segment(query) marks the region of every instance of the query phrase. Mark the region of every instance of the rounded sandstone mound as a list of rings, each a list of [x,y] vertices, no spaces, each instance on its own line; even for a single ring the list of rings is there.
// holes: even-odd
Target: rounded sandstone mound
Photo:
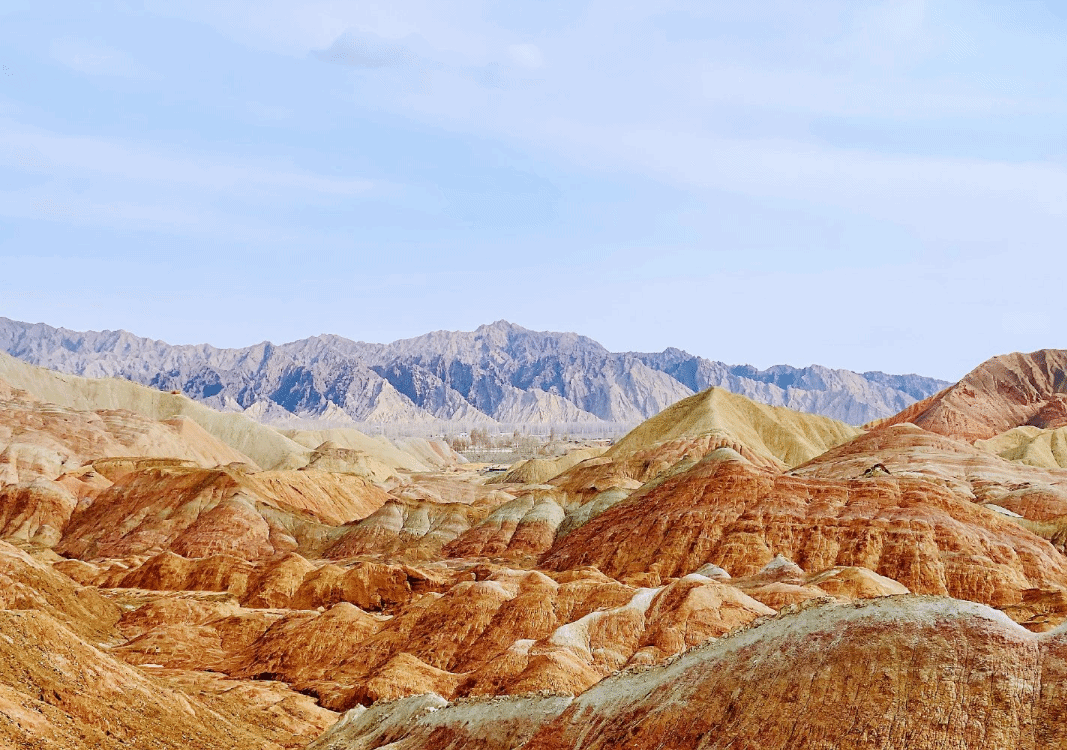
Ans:
[[[711,433],[730,437],[744,447],[742,453],[757,463],[765,461],[788,467],[798,465],[859,434],[859,429],[830,418],[762,404],[720,388],[712,388],[677,402],[632,430],[604,455],[616,459],[660,443]]]
[[[680,748],[707,750],[744,747],[765,750],[870,750],[886,748],[984,750],[1067,746],[1067,636],[1060,630],[1046,637],[1032,635],[1000,613],[976,604],[929,597],[894,597],[851,604],[815,607],[779,618],[685,654],[672,664],[608,679],[588,690],[526,744],[524,750],[572,750]]]
[[[350,712],[311,747],[315,750],[439,750],[474,747],[484,750],[739,750],[883,750],[906,747],[912,750],[1029,750],[1067,746],[1067,634],[1061,629],[1045,635],[1032,634],[986,606],[944,598],[904,596],[800,608],[687,652],[665,665],[626,671],[603,680],[573,700],[543,696],[448,703],[437,696],[419,696]]]
[[[759,470],[742,461],[705,461],[615,506],[559,540],[541,562],[549,570],[565,570],[593,565],[612,577],[656,586],[656,580],[684,575],[712,562],[734,576],[753,575],[778,553],[814,573],[836,566],[862,566],[905,585],[913,593],[947,595],[997,606],[1019,602],[1025,589],[1067,587],[1067,562],[1051,544],[1003,516],[922,478],[880,477],[848,481],[777,475]]]

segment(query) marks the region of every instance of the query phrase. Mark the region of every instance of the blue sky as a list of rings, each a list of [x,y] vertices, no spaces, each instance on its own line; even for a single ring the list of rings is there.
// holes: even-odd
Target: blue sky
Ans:
[[[624,2],[194,2],[190,0],[54,3],[4,0],[0,13],[0,315],[80,329],[122,328],[172,342],[236,346],[328,332],[381,342],[438,329],[466,330],[502,318],[536,329],[579,331],[615,350],[659,350],[670,345],[735,364],[813,363],[955,378],[997,352],[1067,346],[1067,247],[1067,4],[1060,2]]]

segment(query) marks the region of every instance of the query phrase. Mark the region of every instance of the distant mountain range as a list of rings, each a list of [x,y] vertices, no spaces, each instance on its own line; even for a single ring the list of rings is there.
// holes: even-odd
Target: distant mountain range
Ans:
[[[221,349],[206,345],[172,345],[122,331],[80,332],[0,318],[0,349],[24,361],[63,372],[92,377],[119,377],[164,390],[177,390],[216,409],[244,412],[260,421],[283,424],[295,420],[341,423],[431,423],[438,420],[467,424],[496,422],[501,424],[636,423],[701,390],[715,385],[764,403],[829,416],[855,425],[891,415],[951,384],[930,377],[832,369],[816,365],[800,368],[780,365],[761,370],[748,365],[728,365],[671,348],[659,353],[611,353],[592,339],[573,333],[535,332],[501,320],[469,332],[439,331],[387,344],[358,342],[328,334],[279,345],[267,342],[239,349]]]

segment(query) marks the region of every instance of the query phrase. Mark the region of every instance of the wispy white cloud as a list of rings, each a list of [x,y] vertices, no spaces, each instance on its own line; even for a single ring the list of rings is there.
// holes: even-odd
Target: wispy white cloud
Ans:
[[[313,51],[313,55],[320,60],[350,67],[368,69],[425,67],[429,61],[423,60],[409,45],[364,33],[360,33],[350,30],[342,34],[325,49]]]
[[[743,194],[763,198],[789,199],[826,205],[910,227],[929,239],[964,241],[1019,238],[1035,234],[1042,235],[1067,215],[1067,166],[1042,162],[1019,162],[886,153],[786,140],[752,140],[721,138],[693,131],[613,128],[556,121],[541,136],[594,168],[631,170],[644,173],[678,186]]]
[[[206,24],[248,46],[303,58],[309,51],[326,49],[345,33],[369,34],[385,40],[399,41],[412,36],[421,36],[434,48],[445,54],[450,64],[471,64],[495,45],[490,41],[500,33],[499,29],[485,20],[483,3],[464,0],[443,4],[429,0],[397,0],[387,3],[354,3],[341,0],[309,0],[295,4],[284,0],[263,0],[253,3],[236,0],[149,0],[146,4],[153,12],[166,16],[185,18]]]
[[[1067,113],[1067,102],[1037,98],[1024,89],[1002,84],[991,78],[975,81],[962,81],[940,78],[917,81],[901,75],[865,75],[784,67],[766,67],[711,62],[699,66],[698,98],[689,108],[737,106],[781,113],[800,113],[812,117],[872,117],[904,119],[921,122],[953,116],[989,116],[995,112],[1016,111],[1050,115]]]
[[[929,32],[929,14],[927,0],[893,0],[855,6],[850,27],[837,44],[831,47],[831,53],[851,61],[862,60],[883,67],[896,68],[902,66],[909,66],[929,55],[935,43]]]
[[[202,86],[207,64],[186,74],[177,43],[158,58],[135,52],[166,71],[166,107],[137,111],[150,119],[144,142],[64,134],[19,125],[39,117],[40,102],[23,95],[0,107],[0,159],[15,177],[0,185],[0,214],[82,226],[110,225],[93,249],[137,246],[128,229],[153,229],[192,237],[253,238],[282,255],[281,236],[300,248],[333,244],[361,262],[299,265],[264,256],[254,272],[278,286],[255,298],[275,327],[296,319],[343,320],[351,289],[407,318],[410,331],[512,316],[530,324],[587,330],[622,348],[681,344],[702,353],[742,360],[812,359],[833,364],[949,374],[948,360],[970,361],[1051,335],[1042,321],[1059,319],[1067,181],[1063,147],[1065,22],[1032,3],[794,0],[587,0],[572,4],[410,0],[370,3],[335,0],[146,0],[154,31],[199,39],[218,79]],[[442,273],[444,267],[476,268],[506,245],[531,264],[511,278],[547,278],[534,294],[484,303],[471,296],[463,323],[439,320],[468,279]],[[403,188],[296,166],[285,154],[304,153],[324,164],[343,151],[336,163],[354,163],[412,186]],[[277,289],[329,274],[339,290],[311,303],[276,305]],[[76,47],[55,53],[88,75],[118,75],[108,49]],[[76,132],[129,132],[124,112],[94,112],[81,131],[78,112],[66,112]],[[408,283],[379,290],[402,245],[405,265],[423,269],[416,293]],[[195,129],[214,152],[150,142],[151,134]],[[707,327],[708,294],[724,309],[745,310],[745,326]],[[227,148],[239,131],[275,157],[247,160]],[[544,178],[543,189],[516,178],[481,181],[487,172],[511,165]],[[587,295],[591,277],[606,301],[575,312],[573,300]],[[861,294],[899,298],[852,315]],[[221,294],[211,319],[241,320]],[[575,256],[621,254],[573,272]],[[226,255],[225,241],[186,243],[219,255]],[[238,263],[226,281],[253,274]]]
[[[132,232],[155,232],[190,238],[217,240],[242,243],[255,243],[309,241],[308,232],[297,232],[279,225],[260,215],[248,215],[226,211],[197,200],[194,196],[154,195],[150,194],[134,195],[115,190],[78,191],[60,183],[17,190],[0,190],[0,216],[10,219],[26,219],[79,227],[92,227],[118,230],[127,235]]]
[[[1009,235],[1013,226],[1063,217],[1067,180],[1062,164],[1018,161],[986,155],[946,156],[933,144],[909,154],[871,144],[859,148],[810,135],[810,123],[827,118],[877,118],[888,126],[916,127],[945,118],[981,118],[1008,113],[1062,117],[1067,107],[1062,97],[1045,95],[1028,85],[1019,71],[1005,70],[993,77],[958,73],[940,64],[948,36],[962,47],[989,22],[978,8],[952,8],[919,0],[885,0],[858,6],[843,0],[708,3],[678,0],[653,5],[625,0],[590,0],[567,26],[530,42],[487,20],[483,8],[474,2],[443,6],[412,0],[372,8],[320,0],[297,7],[270,0],[260,8],[231,2],[211,4],[182,1],[171,9],[265,45],[321,50],[320,58],[364,68],[430,66],[424,87],[399,92],[388,86],[359,91],[367,106],[446,128],[515,141],[581,168],[637,174],[687,189],[813,202],[915,228],[924,237],[969,241]],[[763,137],[740,137],[731,122],[756,117]],[[1015,44],[1025,44],[1032,28],[1011,30]],[[423,39],[426,48],[416,54],[405,39]]]
[[[28,127],[17,122],[0,120],[0,166],[30,178],[0,191],[0,215],[84,226],[114,227],[126,231],[160,231],[198,237],[212,237],[243,241],[306,241],[315,233],[307,228],[299,230],[272,216],[269,207],[317,206],[355,201],[378,194],[382,186],[370,180],[331,176],[293,169],[287,164],[238,160],[219,153],[200,153],[110,139],[59,134]]]
[[[311,56],[324,62],[345,66],[370,75],[387,76],[392,85],[397,81],[396,75],[411,84],[402,90],[455,98],[457,93],[471,84],[498,90],[525,90],[539,78],[539,69],[544,66],[544,57],[538,46],[526,43],[504,47],[487,56],[488,62],[471,64],[456,59],[445,50],[435,49],[421,36],[409,36],[400,40],[387,39],[372,33],[353,28],[340,35],[327,48],[311,51]],[[387,89],[395,98],[402,89],[391,85]]]
[[[200,153],[100,138],[59,134],[26,127],[17,122],[0,120],[0,161],[19,168],[37,171],[68,171],[90,173],[151,184],[175,184],[213,193],[260,194],[273,191],[301,192],[343,196],[364,194],[373,189],[376,184],[366,179],[333,177],[292,169],[289,165],[238,161],[227,155]]]
[[[152,76],[152,72],[122,51],[114,47],[98,41],[72,38],[55,39],[51,45],[51,56],[61,64],[82,74],[134,78],[144,78]]]
[[[543,54],[538,46],[530,43],[522,43],[508,46],[508,53],[512,60],[522,67],[530,69],[537,69],[543,67],[544,63]]]

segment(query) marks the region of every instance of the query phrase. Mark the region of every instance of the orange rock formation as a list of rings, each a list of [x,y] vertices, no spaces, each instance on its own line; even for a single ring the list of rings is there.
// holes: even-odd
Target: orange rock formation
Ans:
[[[472,466],[427,472],[449,456],[423,440],[419,460],[352,431],[279,434],[259,425],[253,437],[222,415],[195,412],[221,439],[186,419],[158,421],[124,411],[84,411],[48,404],[0,382],[0,666],[0,745],[32,748],[313,748],[317,750],[558,750],[584,748],[1022,748],[1067,747],[1067,479],[1059,432],[1065,422],[1064,351],[994,359],[945,392],[866,432],[829,420],[761,406],[717,389],[683,400],[603,452],[597,448],[525,463],[494,482]],[[247,455],[263,456],[260,466],[304,467],[262,472]],[[160,400],[143,388],[138,399]]]
[[[615,506],[558,541],[542,562],[548,569],[565,570],[591,564],[621,579],[652,581],[682,575],[710,562],[738,577],[754,573],[779,553],[812,573],[836,566],[861,566],[895,580],[917,593],[944,594],[995,605],[1017,602],[1028,588],[1067,586],[1067,562],[1053,546],[1003,516],[961,498],[945,488],[920,478],[875,477],[850,481],[823,480],[770,474],[737,459],[715,460],[713,456],[636,497]]]
[[[910,421],[928,431],[969,441],[991,438],[1012,428],[1024,425],[1051,428],[1067,425],[1067,350],[1048,349],[1026,354],[1015,353],[996,357],[982,364],[953,386],[925,400],[915,404],[880,424],[886,426]]]

